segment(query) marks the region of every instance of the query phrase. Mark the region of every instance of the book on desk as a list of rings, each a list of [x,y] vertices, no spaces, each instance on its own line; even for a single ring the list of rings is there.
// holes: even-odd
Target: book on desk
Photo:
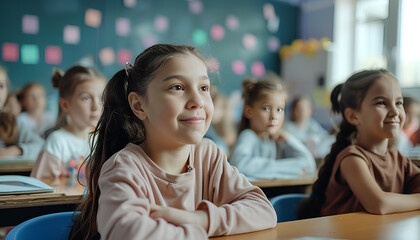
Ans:
[[[26,176],[14,175],[4,175],[0,177],[0,195],[13,195],[18,194],[41,193],[47,193],[54,192],[54,188],[50,186],[35,178]]]

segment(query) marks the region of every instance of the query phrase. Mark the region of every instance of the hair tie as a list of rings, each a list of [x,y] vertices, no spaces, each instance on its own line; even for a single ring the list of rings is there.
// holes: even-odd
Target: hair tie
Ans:
[[[131,63],[127,62],[125,64],[125,71],[128,78],[130,72],[134,66],[131,64]]]

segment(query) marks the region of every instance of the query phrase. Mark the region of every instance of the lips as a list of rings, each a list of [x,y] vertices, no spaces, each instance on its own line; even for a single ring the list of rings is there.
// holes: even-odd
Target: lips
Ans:
[[[198,124],[204,122],[204,118],[202,117],[191,117],[193,118],[189,118],[181,119],[180,121],[193,124]]]

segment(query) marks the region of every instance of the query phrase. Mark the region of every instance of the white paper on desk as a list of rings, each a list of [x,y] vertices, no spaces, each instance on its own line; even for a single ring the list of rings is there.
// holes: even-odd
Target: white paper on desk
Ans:
[[[4,175],[0,177],[0,195],[24,194],[31,193],[41,193],[54,192],[54,189],[50,186],[46,184],[35,178],[26,176],[14,175]]]

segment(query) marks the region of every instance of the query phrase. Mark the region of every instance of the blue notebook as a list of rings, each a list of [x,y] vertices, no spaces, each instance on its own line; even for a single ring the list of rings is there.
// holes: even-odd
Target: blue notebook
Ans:
[[[14,175],[2,175],[0,178],[0,195],[26,194],[31,193],[43,193],[54,192],[54,189],[50,186],[35,178],[26,176]]]

